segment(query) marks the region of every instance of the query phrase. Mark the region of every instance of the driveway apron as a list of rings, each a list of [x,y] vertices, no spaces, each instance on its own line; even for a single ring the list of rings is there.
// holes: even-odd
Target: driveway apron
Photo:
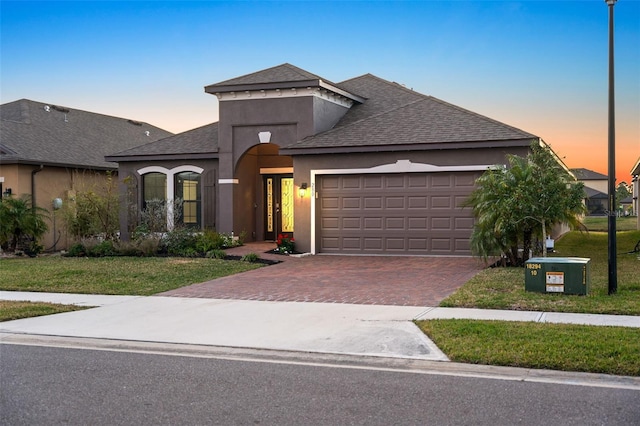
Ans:
[[[274,244],[256,243],[234,249],[230,254],[241,255],[250,252],[259,253],[262,258],[282,260],[281,263],[238,274],[180,288],[159,294],[161,296],[270,301],[315,302],[383,305],[418,306],[435,306],[480,271],[484,267],[477,259],[461,257],[362,256],[321,255],[298,257],[282,256],[264,253]]]

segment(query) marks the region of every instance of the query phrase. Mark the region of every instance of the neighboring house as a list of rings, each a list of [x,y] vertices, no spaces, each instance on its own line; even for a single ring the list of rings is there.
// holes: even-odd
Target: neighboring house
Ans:
[[[637,216],[637,229],[640,230],[640,207],[639,203],[640,189],[640,181],[639,183],[640,175],[640,156],[632,169],[630,173],[632,177],[632,184],[631,182],[632,190],[632,204],[633,214]]]
[[[107,171],[117,173],[117,164],[104,159],[106,154],[165,138],[173,134],[145,123],[24,99],[0,105],[0,192],[18,197],[29,194],[37,206],[52,211],[54,200],[59,198],[64,204],[71,200],[75,191],[91,189],[104,184]],[[41,243],[47,248],[65,248],[68,242],[59,218],[54,238],[53,222],[49,224],[50,230]]]
[[[586,194],[585,203],[588,215],[605,215],[608,208],[608,176],[602,174],[585,168],[578,168],[569,170],[573,173],[577,180],[583,182]]]
[[[171,206],[176,198],[184,199],[184,213],[169,212],[168,225],[173,226],[175,220],[200,228],[210,227],[224,233],[246,234],[246,241],[275,240],[281,232],[295,236],[297,251],[314,253],[425,255],[470,255],[469,241],[474,222],[471,208],[463,208],[462,204],[474,188],[476,178],[493,165],[506,163],[506,154],[526,155],[533,140],[544,144],[537,136],[370,74],[335,83],[289,64],[274,67],[205,87],[205,92],[218,97],[220,117],[218,122],[152,143],[107,155],[107,161],[118,162],[120,179],[129,178],[120,190],[133,196],[136,210],[144,208],[146,199],[163,198]],[[125,239],[134,219],[125,208],[121,212],[121,232]]]

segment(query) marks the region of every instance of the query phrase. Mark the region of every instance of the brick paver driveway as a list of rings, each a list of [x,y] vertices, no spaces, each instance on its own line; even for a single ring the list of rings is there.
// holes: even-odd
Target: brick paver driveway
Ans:
[[[321,255],[296,258],[265,254],[257,250],[265,248],[264,244],[249,244],[237,250],[238,254],[249,252],[261,253],[261,257],[286,260],[278,264],[173,290],[158,295],[168,296],[250,300],[318,302],[418,306],[435,306],[481,270],[483,266],[478,260],[473,258],[376,256],[339,256]]]

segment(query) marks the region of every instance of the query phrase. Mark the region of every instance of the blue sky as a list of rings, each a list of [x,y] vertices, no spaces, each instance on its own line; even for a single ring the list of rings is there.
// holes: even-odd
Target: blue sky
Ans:
[[[4,103],[22,98],[144,121],[177,133],[217,120],[217,100],[204,92],[203,86],[287,62],[337,82],[369,72],[541,136],[572,167],[585,167],[607,174],[608,9],[603,0],[577,1],[336,1],[314,2],[248,1],[180,2],[0,1],[0,101]],[[630,169],[640,155],[640,0],[620,0],[615,4],[616,32],[616,116],[617,176],[628,183]]]

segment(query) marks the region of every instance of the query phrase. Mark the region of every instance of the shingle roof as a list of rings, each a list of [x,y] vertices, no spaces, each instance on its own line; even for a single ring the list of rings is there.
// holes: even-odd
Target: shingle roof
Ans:
[[[608,195],[607,194],[597,190],[588,187],[584,187],[586,198],[593,199],[608,199]]]
[[[218,152],[218,123],[216,122],[153,142],[116,153],[107,156],[107,159],[118,161],[131,160],[143,156],[145,157],[167,155],[173,156],[180,155],[187,155],[191,156],[201,154],[214,154]]]
[[[317,149],[345,147],[391,147],[403,145],[429,145],[453,143],[501,141],[520,141],[527,146],[537,136],[489,118],[450,104],[436,98],[415,92],[395,83],[368,74],[339,84],[368,100],[362,104],[355,105],[331,130],[308,138],[287,148],[292,150],[313,148]]]
[[[221,86],[219,87],[230,86],[251,85],[268,83],[319,80],[327,81],[316,75],[307,71],[287,63],[270,68],[227,80],[209,86],[207,87]]]
[[[575,175],[577,180],[607,180],[608,176],[588,169],[582,168],[574,168],[569,170]]]
[[[13,163],[44,164],[87,168],[116,169],[118,164],[105,161],[105,155],[154,141],[172,135],[172,133],[146,123],[38,102],[24,99],[0,105],[0,163]]]

